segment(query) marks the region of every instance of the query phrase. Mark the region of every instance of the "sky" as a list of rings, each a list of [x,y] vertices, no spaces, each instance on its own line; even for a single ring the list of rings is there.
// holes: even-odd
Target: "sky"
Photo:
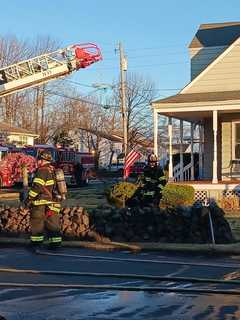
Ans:
[[[240,0],[204,0],[200,1],[186,0],[179,1],[175,0],[164,1],[160,0],[150,0],[146,1],[138,0],[93,0],[89,1],[65,0],[44,0],[38,1],[20,0],[2,1],[0,13],[1,29],[0,36],[14,35],[21,39],[33,39],[39,36],[49,36],[58,41],[63,48],[68,45],[89,42],[97,44],[102,52],[103,60],[87,68],[74,73],[70,78],[79,84],[74,84],[79,91],[86,95],[94,90],[90,86],[95,83],[104,83],[111,84],[119,78],[119,54],[115,50],[120,40],[128,60],[128,72],[132,72],[147,78],[154,83],[156,90],[155,94],[159,98],[174,94],[188,83],[190,79],[190,61],[188,53],[188,46],[201,23],[216,23],[240,20]]]

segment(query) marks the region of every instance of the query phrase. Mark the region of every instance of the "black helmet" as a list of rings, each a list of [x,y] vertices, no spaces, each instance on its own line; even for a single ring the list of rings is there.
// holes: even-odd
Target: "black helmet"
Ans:
[[[38,154],[38,160],[43,160],[51,162],[53,160],[51,152],[48,150],[40,150]]]
[[[152,153],[152,155],[151,153],[148,157],[148,164],[152,165],[156,165],[158,160],[156,155]]]

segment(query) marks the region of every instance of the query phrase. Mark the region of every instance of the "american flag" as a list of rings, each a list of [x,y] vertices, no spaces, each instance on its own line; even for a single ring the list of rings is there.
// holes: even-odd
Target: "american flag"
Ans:
[[[127,155],[124,166],[124,179],[125,179],[129,176],[130,172],[130,168],[134,163],[137,160],[141,157],[141,154],[138,152],[134,150],[133,150],[131,151],[127,154]]]

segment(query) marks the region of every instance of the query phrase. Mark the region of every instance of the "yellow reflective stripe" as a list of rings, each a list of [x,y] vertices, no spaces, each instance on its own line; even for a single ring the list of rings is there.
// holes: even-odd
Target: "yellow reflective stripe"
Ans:
[[[60,208],[59,208],[52,206],[48,206],[49,209],[58,213],[60,212]]]
[[[166,177],[165,176],[161,176],[159,179],[160,181],[165,180],[166,180]]]
[[[57,243],[62,241],[62,238],[60,237],[51,237],[50,239],[49,237],[49,242],[52,243]]]
[[[54,185],[54,180],[47,180],[45,184],[47,186]]]
[[[31,241],[35,242],[39,242],[44,240],[44,236],[32,236],[30,237]]]
[[[29,196],[34,197],[35,197],[39,194],[38,193],[33,191],[34,190],[30,190],[29,192]]]
[[[35,206],[39,205],[43,205],[50,204],[52,203],[52,201],[44,200],[35,200],[34,202],[33,200],[33,205],[37,205]]]
[[[154,195],[154,191],[146,191],[148,192],[144,192],[144,195]]]
[[[45,181],[43,179],[39,178],[34,178],[33,183],[37,183],[44,186],[45,185]]]

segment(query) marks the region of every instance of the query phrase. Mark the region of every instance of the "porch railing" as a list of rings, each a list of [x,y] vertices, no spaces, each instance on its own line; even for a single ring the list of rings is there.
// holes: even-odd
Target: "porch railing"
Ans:
[[[190,163],[184,167],[183,166],[182,173],[181,175],[181,167],[179,162],[173,169],[173,173],[174,181],[190,181],[192,177],[191,176],[192,163]]]

